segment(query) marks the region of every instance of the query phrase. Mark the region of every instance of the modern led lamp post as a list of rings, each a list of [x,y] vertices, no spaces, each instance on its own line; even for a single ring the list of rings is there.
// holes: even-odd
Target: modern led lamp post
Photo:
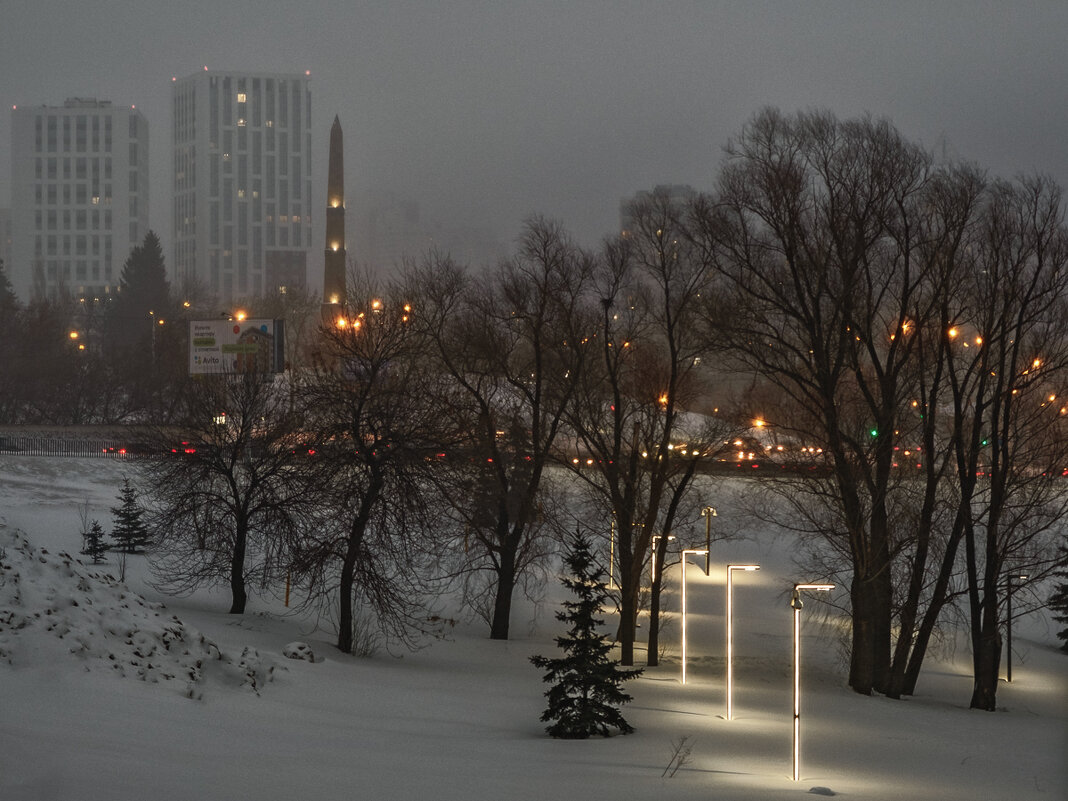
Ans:
[[[803,604],[801,597],[801,591],[831,591],[835,585],[831,584],[795,584],[790,604],[794,612],[794,680],[793,697],[794,701],[793,720],[793,780],[798,782],[800,775],[800,614]]]
[[[733,720],[732,698],[733,678],[732,660],[733,652],[733,572],[737,570],[752,572],[760,569],[758,565],[727,565],[727,572],[727,660],[727,693],[726,697],[727,709],[727,720]]]
[[[658,553],[658,543],[660,539],[665,537],[669,542],[676,539],[675,535],[654,535],[652,538],[652,550],[651,581],[655,582],[657,573]]]
[[[1007,583],[1007,609],[1006,618],[1007,640],[1007,670],[1006,679],[1008,683],[1012,683],[1012,606],[1013,584],[1013,579],[1026,580],[1029,576],[1011,572],[1006,575]]]
[[[682,674],[681,683],[686,684],[686,654],[687,650],[686,625],[687,609],[686,596],[686,557],[690,554],[707,554],[707,550],[699,549],[687,549],[682,551],[682,577],[681,582],[682,588],[681,593],[682,597],[681,604],[681,652]]]

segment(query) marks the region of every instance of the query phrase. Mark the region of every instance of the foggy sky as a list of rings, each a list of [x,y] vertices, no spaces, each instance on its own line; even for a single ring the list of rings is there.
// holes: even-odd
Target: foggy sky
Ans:
[[[940,154],[969,159],[1004,177],[1038,170],[1068,186],[1068,1],[1018,2],[642,2],[417,2],[160,0],[0,0],[0,186],[0,206],[9,206],[11,105],[61,105],[67,97],[93,97],[140,108],[150,123],[151,223],[170,252],[171,79],[204,69],[312,73],[314,201],[326,202],[325,176],[329,126],[337,113],[344,127],[347,206],[354,214],[385,190],[419,203],[424,222],[489,229],[505,243],[514,240],[525,217],[537,212],[560,220],[582,243],[591,245],[617,228],[620,198],[664,182],[711,188],[726,141],[766,104],[788,112],[819,107],[845,118],[865,113],[891,119],[903,134]],[[314,207],[317,251],[321,251],[325,216]],[[359,256],[359,243],[349,238],[349,255]],[[313,266],[308,279],[316,286],[322,277]]]

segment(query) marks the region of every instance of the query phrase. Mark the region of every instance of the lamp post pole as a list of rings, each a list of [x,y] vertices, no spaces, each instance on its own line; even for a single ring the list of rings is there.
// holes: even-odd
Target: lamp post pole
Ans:
[[[705,572],[706,576],[710,576],[710,559],[711,537],[711,518],[717,516],[716,509],[711,506],[707,506],[702,509],[701,515],[706,518],[706,559]]]
[[[681,668],[682,672],[681,681],[682,685],[686,683],[686,656],[687,650],[686,627],[687,607],[686,596],[686,558],[688,554],[707,554],[707,550],[693,549],[687,549],[682,551],[682,576],[681,580],[682,590],[681,613]]]
[[[834,584],[795,584],[790,604],[793,609],[794,631],[794,680],[793,697],[794,701],[793,718],[793,780],[798,781],[800,777],[800,614],[803,604],[801,597],[801,590],[826,591],[834,589]]]
[[[611,514],[610,523],[610,549],[609,572],[609,588],[613,589],[617,588],[614,581],[614,559],[616,525],[616,515],[614,509]]]
[[[727,720],[733,720],[732,692],[733,686],[733,670],[732,666],[733,650],[733,571],[738,570],[752,572],[760,569],[758,565],[727,565],[727,572],[727,694],[726,698],[727,704]]]
[[[1029,577],[1026,575],[1015,575],[1011,572],[1006,575],[1007,581],[1007,617],[1006,621],[1007,635],[1007,671],[1006,678],[1008,683],[1012,683],[1012,619],[1013,621],[1012,611],[1013,579],[1025,580]]]

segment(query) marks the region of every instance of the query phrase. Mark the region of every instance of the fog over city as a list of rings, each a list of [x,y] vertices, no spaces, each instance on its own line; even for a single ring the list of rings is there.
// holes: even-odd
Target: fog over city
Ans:
[[[385,196],[417,205],[423,226],[465,230],[507,246],[533,212],[560,219],[582,244],[593,244],[618,226],[620,199],[661,183],[712,187],[725,143],[764,105],[788,112],[819,107],[846,118],[866,113],[891,119],[904,135],[942,156],[972,160],[1001,176],[1040,171],[1068,186],[1068,63],[1064,49],[1068,2],[733,2],[313,2],[309,3],[128,0],[78,4],[49,0],[12,0],[0,6],[0,94],[8,109],[0,118],[0,207],[11,205],[11,106],[60,105],[69,97],[91,97],[138,106],[150,123],[151,219],[171,261],[171,81],[202,69],[311,73],[313,123],[314,198],[324,198],[328,131],[336,113],[344,126],[347,205],[354,223]],[[350,226],[348,256],[360,260],[359,225]],[[322,214],[315,218],[313,253],[322,252]],[[322,280],[314,255],[307,274],[313,288]]]

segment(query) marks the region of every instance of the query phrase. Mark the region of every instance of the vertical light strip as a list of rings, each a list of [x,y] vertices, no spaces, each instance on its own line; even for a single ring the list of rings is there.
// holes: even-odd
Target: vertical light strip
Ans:
[[[799,781],[800,759],[800,612],[800,608],[794,607],[794,677],[793,698],[794,702],[793,715],[793,781]]]
[[[701,549],[687,549],[682,551],[681,555],[682,559],[682,577],[681,581],[682,589],[681,614],[681,651],[682,669],[681,683],[686,684],[686,658],[687,648],[686,625],[687,610],[686,599],[686,557],[690,554],[707,554],[707,550]]]
[[[686,682],[686,648],[687,644],[686,631],[686,618],[687,614],[686,603],[686,560],[684,552],[682,560],[682,568],[681,588],[682,593],[681,610],[681,682],[684,686]]]
[[[834,584],[795,584],[791,601],[791,605],[794,615],[794,695],[793,732],[793,781],[799,781],[800,775],[800,614],[803,604],[800,594],[802,590],[827,591],[834,589]]]
[[[733,584],[733,571],[738,570],[749,572],[760,570],[759,565],[727,565],[727,619],[726,623],[727,633],[727,720],[733,720]]]

